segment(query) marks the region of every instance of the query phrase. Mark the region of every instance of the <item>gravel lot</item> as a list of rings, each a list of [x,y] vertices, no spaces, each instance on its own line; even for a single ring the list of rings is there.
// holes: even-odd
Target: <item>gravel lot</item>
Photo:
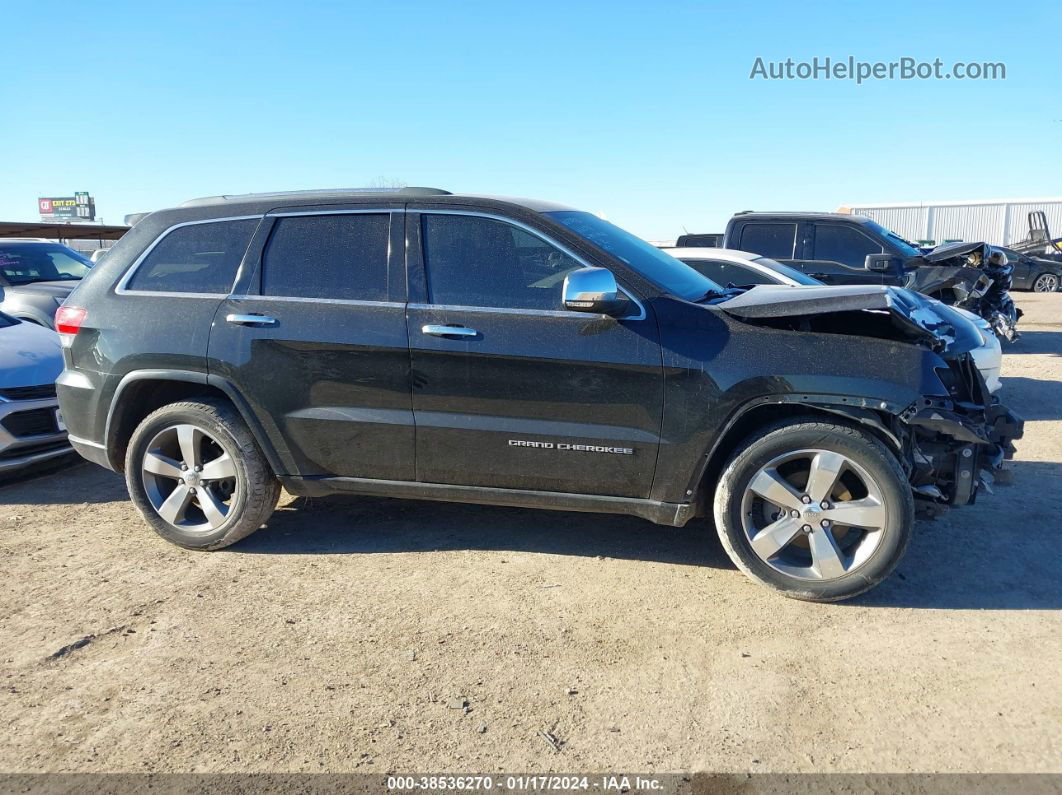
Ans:
[[[0,486],[0,771],[654,771],[1062,771],[1062,576],[1062,295],[1021,295],[1024,338],[1004,358],[1004,399],[1028,420],[1011,486],[933,522],[922,522],[899,571],[881,587],[850,604],[812,605],[781,598],[751,584],[730,564],[706,523],[676,531],[629,518],[343,497],[305,501],[286,497],[269,527],[222,553],[192,553],[169,545],[149,531],[127,501],[121,477],[86,464]],[[88,636],[92,640],[57,657],[58,651]],[[551,732],[561,745],[555,750],[539,732]]]

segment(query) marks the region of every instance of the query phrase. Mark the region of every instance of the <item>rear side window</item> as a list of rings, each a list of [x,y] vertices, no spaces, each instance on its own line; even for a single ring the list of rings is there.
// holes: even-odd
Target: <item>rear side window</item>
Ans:
[[[793,259],[797,225],[793,223],[748,223],[743,226],[739,248],[744,251],[750,252],[775,259]]]
[[[387,213],[282,217],[277,220],[264,253],[262,291],[265,295],[327,299],[382,301],[388,298],[387,271],[390,217]]]
[[[177,227],[164,236],[141,263],[126,286],[127,290],[215,294],[228,294],[231,290],[239,266],[253,232],[259,223],[258,218],[245,220],[206,222]]]
[[[882,245],[853,227],[833,224],[820,224],[815,226],[815,260],[838,262],[853,268],[865,268],[865,257],[870,254],[880,254],[883,250]]]

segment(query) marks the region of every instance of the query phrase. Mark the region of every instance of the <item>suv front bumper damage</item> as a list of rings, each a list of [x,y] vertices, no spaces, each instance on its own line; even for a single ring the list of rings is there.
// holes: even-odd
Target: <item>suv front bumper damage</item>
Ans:
[[[978,491],[982,487],[990,491],[992,482],[1009,483],[1011,475],[1004,465],[1015,453],[1014,441],[1023,435],[1023,420],[999,402],[986,406],[926,400],[909,408],[899,417],[909,430],[908,439],[911,484],[922,508],[970,504],[975,502]]]

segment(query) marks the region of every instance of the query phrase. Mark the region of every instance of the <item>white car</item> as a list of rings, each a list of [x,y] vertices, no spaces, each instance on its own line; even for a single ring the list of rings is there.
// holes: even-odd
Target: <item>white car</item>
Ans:
[[[823,283],[792,267],[750,252],[719,248],[667,247],[663,251],[684,262],[720,285],[747,286],[766,284],[796,286],[823,286]],[[982,346],[970,352],[990,391],[996,394],[1001,388],[1000,376],[1002,361],[1002,354],[999,340],[986,320],[971,312],[957,307],[946,307],[951,311],[975,326],[982,340]]]
[[[0,313],[0,473],[6,474],[24,467],[64,456],[72,452],[57,402],[55,381],[63,368],[63,359],[58,335],[49,329]]]

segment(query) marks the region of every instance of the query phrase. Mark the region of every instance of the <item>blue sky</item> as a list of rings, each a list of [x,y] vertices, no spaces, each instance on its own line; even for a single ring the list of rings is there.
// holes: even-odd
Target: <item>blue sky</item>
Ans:
[[[683,231],[717,231],[739,209],[834,209],[843,203],[1062,195],[1060,64],[1053,38],[1062,27],[1062,3],[872,3],[534,2],[317,2],[47,3],[6,0],[5,43],[0,52],[0,153],[0,220],[35,220],[37,197],[90,190],[105,221],[215,193],[366,185],[380,178],[453,190],[548,198],[592,210],[649,239],[668,239]],[[1004,61],[1008,79],[1000,81],[750,81],[753,61],[851,56],[859,60]]]

